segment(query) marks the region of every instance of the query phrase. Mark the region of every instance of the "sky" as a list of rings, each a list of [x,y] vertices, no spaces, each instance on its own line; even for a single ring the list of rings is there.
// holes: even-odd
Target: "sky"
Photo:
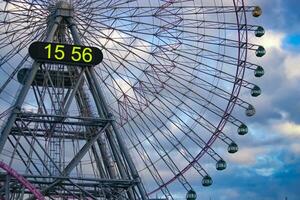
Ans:
[[[226,172],[217,174],[214,179],[214,184],[209,188],[198,188],[198,199],[225,200],[279,200],[283,199],[296,200],[300,199],[300,125],[300,65],[300,14],[299,10],[300,4],[300,0],[253,0],[246,3],[252,5],[259,5],[263,10],[263,15],[258,19],[251,19],[249,23],[262,25],[266,29],[266,33],[264,37],[253,41],[266,47],[267,53],[265,57],[256,61],[263,66],[266,72],[265,76],[256,82],[262,89],[262,95],[253,102],[257,109],[257,113],[252,119],[247,119],[249,127],[249,133],[245,138],[238,140],[242,150],[236,154],[229,162]]]
[[[244,0],[249,5],[259,5],[263,10],[263,15],[257,19],[250,19],[248,23],[253,24],[262,25],[266,30],[266,34],[263,38],[255,39],[251,38],[251,42],[261,44],[266,48],[267,52],[266,56],[255,61],[264,67],[266,73],[265,76],[259,79],[255,79],[255,83],[260,86],[263,92],[261,96],[251,102],[256,106],[257,114],[252,118],[245,119],[250,130],[248,135],[242,138],[237,141],[240,147],[240,151],[233,156],[226,157],[228,167],[224,173],[215,172],[210,176],[213,176],[214,184],[208,188],[201,187],[201,179],[198,179],[195,188],[197,192],[199,200],[277,200],[283,200],[286,198],[290,200],[299,200],[300,192],[299,188],[300,182],[300,118],[299,114],[300,108],[300,66],[297,65],[300,63],[300,14],[299,10],[300,4],[300,0]]]

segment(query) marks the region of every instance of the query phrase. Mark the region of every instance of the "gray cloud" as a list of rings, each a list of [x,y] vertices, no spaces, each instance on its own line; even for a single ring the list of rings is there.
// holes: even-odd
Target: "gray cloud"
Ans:
[[[254,1],[253,0],[249,2],[253,5],[260,5],[263,10],[263,14],[261,19],[264,23],[263,24],[265,27],[273,30],[286,32],[291,34],[292,33],[296,33],[300,31],[299,22],[300,14],[299,10],[300,2],[297,0],[271,0],[273,1],[268,0]]]

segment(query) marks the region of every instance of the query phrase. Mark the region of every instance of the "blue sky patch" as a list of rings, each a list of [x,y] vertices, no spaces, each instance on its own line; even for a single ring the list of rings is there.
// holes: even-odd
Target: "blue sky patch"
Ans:
[[[287,35],[284,40],[284,44],[283,42],[284,47],[295,48],[300,48],[300,33],[298,34]]]

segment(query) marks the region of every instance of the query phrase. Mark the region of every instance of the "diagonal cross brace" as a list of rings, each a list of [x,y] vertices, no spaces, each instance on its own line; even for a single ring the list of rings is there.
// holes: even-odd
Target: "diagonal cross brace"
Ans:
[[[108,127],[109,127],[110,123],[107,123],[96,135],[86,142],[86,143],[79,151],[76,155],[65,168],[62,172],[61,175],[62,176],[68,176],[71,172],[85,155],[91,148],[94,143],[95,143]],[[41,191],[41,193],[45,195],[48,192],[54,187],[60,183],[61,181],[62,183],[62,179],[56,179],[51,185]],[[32,197],[30,198],[26,199],[28,200],[33,200],[34,198]]]
[[[1,153],[4,147],[7,140],[9,134],[12,128],[17,116],[18,111],[19,112],[28,92],[36,74],[40,66],[40,65],[36,60],[33,64],[29,74],[25,81],[25,83],[21,90],[15,103],[13,112],[8,119],[6,125],[2,131],[0,137],[0,153]],[[50,42],[52,41],[55,33],[58,27],[58,24],[62,21],[62,17],[57,17],[54,22],[55,22],[48,31],[48,33],[47,37],[44,41]]]

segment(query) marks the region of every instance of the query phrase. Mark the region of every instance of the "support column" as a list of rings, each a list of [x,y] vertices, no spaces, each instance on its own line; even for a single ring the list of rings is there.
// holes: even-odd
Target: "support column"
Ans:
[[[9,174],[7,174],[5,180],[6,178],[5,183],[5,199],[8,200],[10,199],[10,182],[11,178]]]
[[[139,176],[132,159],[131,158],[124,142],[117,128],[114,119],[112,122],[112,127],[121,150],[127,162],[134,180],[138,180],[137,186],[141,195],[141,200],[146,200],[146,193],[144,188],[139,177]],[[96,87],[91,87],[92,92],[94,97],[96,96],[100,98],[100,103],[95,97],[95,101],[97,105],[97,107],[101,108],[102,112],[104,112],[106,118],[111,117],[108,111],[108,106],[104,98],[102,91],[95,75],[94,69],[93,67],[89,67],[88,69],[87,78],[90,79],[91,85]],[[78,33],[76,27],[71,18],[68,18],[68,24],[69,22],[71,32],[75,43],[80,45],[81,44],[82,44]]]
[[[6,125],[2,131],[0,138],[0,155],[2,152],[10,132],[16,119],[17,115],[21,110],[22,105],[24,101],[36,74],[40,66],[40,64],[39,63],[35,61],[32,65],[32,67],[21,90],[19,95],[18,96],[15,104],[11,114],[7,121]],[[50,29],[49,30],[45,40],[44,41],[48,42],[52,42],[56,29],[57,31],[58,26],[62,19],[62,17],[56,17],[54,22]]]

